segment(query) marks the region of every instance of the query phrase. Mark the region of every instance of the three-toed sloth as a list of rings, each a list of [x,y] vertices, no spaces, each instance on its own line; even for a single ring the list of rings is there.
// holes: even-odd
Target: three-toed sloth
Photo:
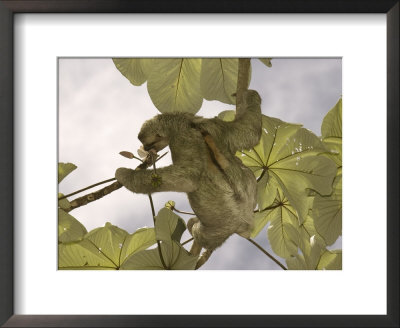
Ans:
[[[207,119],[187,113],[176,112],[160,114],[144,123],[138,136],[145,149],[159,151],[169,145],[173,164],[163,168],[157,168],[157,175],[161,177],[161,184],[152,183],[153,170],[134,170],[126,168],[117,169],[115,177],[120,183],[133,192],[149,194],[154,192],[171,191],[183,192],[187,193],[190,204],[197,217],[188,220],[188,228],[194,238],[194,242],[191,251],[194,255],[198,255],[203,247],[210,253],[234,233],[249,238],[253,225],[253,217],[256,204],[256,179],[251,170],[242,164],[241,160],[234,155],[239,150],[248,149],[258,144],[261,136],[262,122],[260,104],[261,100],[257,92],[253,90],[248,90],[243,93],[243,104],[245,108],[240,116],[236,116],[235,120],[226,122],[218,118]]]

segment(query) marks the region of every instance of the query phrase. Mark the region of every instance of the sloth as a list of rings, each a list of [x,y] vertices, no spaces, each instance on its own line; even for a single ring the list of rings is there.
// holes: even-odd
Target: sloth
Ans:
[[[232,234],[236,233],[248,239],[253,228],[254,209],[256,205],[256,180],[253,172],[240,161],[235,155],[237,151],[251,148],[258,144],[261,136],[261,99],[255,90],[246,90],[243,94],[243,100],[244,110],[240,116],[236,115],[235,121],[226,122],[216,117],[209,119],[187,113],[175,112],[160,114],[145,122],[141,128],[138,137],[146,151],[158,152],[169,145],[173,164],[156,170],[160,183],[156,184],[152,183],[154,176],[153,170],[134,170],[126,168],[117,168],[115,178],[131,192],[148,194],[157,192],[170,191],[187,193],[190,204],[196,216],[188,221],[187,226],[194,239],[190,252],[196,256],[200,255],[202,247],[206,250],[203,254],[203,260],[198,262],[197,268],[208,259],[213,250],[222,245]]]

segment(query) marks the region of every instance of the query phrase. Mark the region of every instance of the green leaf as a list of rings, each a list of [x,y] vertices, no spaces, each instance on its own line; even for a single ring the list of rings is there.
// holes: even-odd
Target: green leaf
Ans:
[[[208,100],[217,100],[229,104],[236,104],[236,98],[232,94],[236,93],[238,74],[238,58],[229,58],[225,59],[221,58],[202,58],[200,83],[201,91],[204,98]]]
[[[322,255],[319,262],[318,267],[318,269],[323,270],[321,269],[330,270],[342,270],[342,250],[334,250],[332,251],[326,250]]]
[[[260,61],[268,67],[272,67],[271,58],[259,58]]]
[[[340,99],[336,105],[328,112],[324,119],[321,127],[322,135],[322,140],[328,151],[328,153],[323,154],[331,159],[336,162],[337,167],[342,167],[342,99]]]
[[[59,208],[66,210],[70,208],[71,206],[71,205],[67,198],[65,198],[60,200],[59,199],[58,204]],[[65,196],[62,193],[58,193],[58,198]]]
[[[148,78],[147,88],[152,101],[156,107],[161,113],[177,111],[195,113],[200,109],[203,99],[200,90],[200,79],[201,59],[156,59],[154,62],[154,67]]]
[[[299,254],[295,254],[295,256],[292,256],[286,259],[287,266],[289,270],[308,270],[308,268],[303,255]]]
[[[300,236],[298,245],[301,251],[305,256],[305,260],[309,261],[308,260],[311,255],[312,259],[315,256],[314,251],[312,246],[315,244],[319,246],[321,249],[325,249],[325,242],[315,229],[314,222],[311,216],[307,216],[305,220],[301,226],[300,224]],[[311,268],[315,270],[315,267]]]
[[[333,137],[342,138],[342,99],[339,99],[339,100],[336,104],[327,114],[324,118],[322,124],[321,129],[322,137],[324,138]]]
[[[328,151],[322,154],[325,156],[329,158],[335,162],[338,168],[342,166],[342,140],[341,138],[333,137],[330,137],[323,139],[323,142]]]
[[[132,234],[127,236],[123,245],[121,252],[120,258],[120,262],[123,263],[127,257],[138,252],[146,249],[156,243],[156,239],[155,232],[154,228],[141,228]]]
[[[194,270],[198,258],[192,255],[183,247],[175,241],[171,241],[173,242],[161,243],[161,249],[163,258],[168,269],[173,270]],[[120,268],[124,270],[165,270],[160,259],[159,252],[157,248],[149,250],[145,250],[134,254],[126,259],[126,260]]]
[[[184,220],[167,208],[162,208],[158,213],[156,217],[155,229],[156,233],[156,239],[167,242],[171,242],[172,239],[179,242],[181,237],[183,233],[186,229],[186,225]]]
[[[117,227],[108,222],[107,222],[104,227],[97,228],[89,232],[85,237],[85,238],[93,243],[98,249],[117,266],[121,265],[120,264],[120,258],[121,250],[126,238],[128,237],[128,233],[124,230]]]
[[[113,62],[117,68],[133,85],[138,86],[142,85],[147,79],[149,74],[152,71],[154,59],[140,58],[113,58]]]
[[[303,254],[295,254],[285,260],[288,266],[288,269],[293,270],[316,270],[322,253],[325,251],[324,243],[320,241],[319,237],[312,236],[309,241],[309,245],[307,253]]]
[[[263,130],[259,144],[249,151],[244,151],[238,156],[245,165],[251,168],[257,178],[266,170],[268,180],[260,180],[258,190],[258,204],[260,209],[269,206],[275,195],[277,189],[282,191],[297,214],[300,224],[304,221],[312,202],[310,195],[310,190],[314,190],[322,195],[329,195],[332,191],[332,182],[336,172],[336,165],[332,160],[319,154],[326,151],[324,145],[312,132],[297,125],[286,123],[278,119],[263,116]]]
[[[312,215],[314,219],[314,223],[317,231],[324,239],[328,245],[332,245],[342,233],[342,176],[340,173],[335,179],[333,185],[333,193],[328,196],[322,196],[317,194],[314,199],[313,206]]]
[[[87,232],[86,228],[76,219],[72,216],[61,209],[58,209],[58,238],[59,242],[64,243],[82,240],[84,236]]]
[[[262,230],[265,226],[270,220],[270,217],[271,211],[264,211],[260,212],[256,212],[254,215],[254,227],[251,233],[251,238],[255,238]]]
[[[101,250],[100,250],[89,240],[85,239],[79,242],[69,243],[64,244],[64,243],[59,244],[58,249],[59,258],[58,259],[58,263],[59,269],[83,269],[81,270],[90,269],[117,269],[116,265],[108,258],[104,254]]]
[[[298,219],[295,214],[294,210],[290,207],[285,199],[282,198],[278,201],[284,205],[271,210],[269,214],[271,223],[267,231],[268,237],[271,247],[276,254],[284,258],[288,258],[297,254],[298,254],[299,234],[298,223]],[[282,196],[279,194],[278,198]]]
[[[58,181],[59,183],[69,174],[78,167],[71,163],[58,163]]]

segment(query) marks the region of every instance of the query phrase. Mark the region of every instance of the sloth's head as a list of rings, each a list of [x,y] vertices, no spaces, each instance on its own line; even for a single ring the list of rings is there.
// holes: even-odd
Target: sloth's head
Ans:
[[[171,137],[181,135],[183,131],[187,131],[190,130],[191,123],[193,119],[193,114],[185,113],[165,113],[154,117],[143,124],[137,138],[142,142],[144,150],[148,151],[152,149],[157,152],[169,145]]]
[[[153,149],[157,152],[163,149],[169,144],[169,140],[162,126],[158,121],[156,117],[144,123],[139,133],[138,138],[142,143],[144,150],[148,151]]]

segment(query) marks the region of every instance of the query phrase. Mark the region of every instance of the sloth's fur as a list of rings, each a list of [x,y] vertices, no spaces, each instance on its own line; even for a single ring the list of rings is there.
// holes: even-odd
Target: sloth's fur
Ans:
[[[226,122],[216,118],[208,119],[186,113],[167,113],[159,115],[144,123],[138,136],[146,150],[153,149],[157,151],[169,145],[172,157],[173,165],[162,168],[157,168],[157,173],[161,178],[161,185],[156,187],[152,183],[153,169],[137,171],[125,168],[119,168],[116,172],[116,179],[128,189],[136,193],[150,193],[166,191],[186,192],[192,208],[197,217],[189,220],[188,227],[200,249],[194,253],[199,253],[202,247],[209,251],[213,250],[218,247],[230,236],[235,233],[248,238],[253,227],[253,211],[256,205],[256,180],[254,174],[235,155],[236,151],[250,148],[258,144],[261,134],[261,111],[260,107],[261,99],[256,91],[249,90],[244,93],[245,110],[242,115],[231,122]]]

